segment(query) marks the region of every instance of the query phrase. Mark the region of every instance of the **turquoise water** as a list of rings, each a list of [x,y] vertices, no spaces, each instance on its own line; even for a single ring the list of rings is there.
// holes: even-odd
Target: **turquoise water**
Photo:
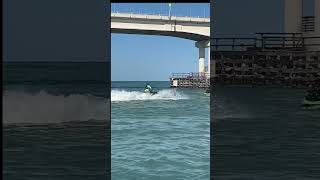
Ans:
[[[209,153],[210,135],[210,123],[209,110],[210,98],[204,94],[204,90],[194,89],[169,89],[169,82],[150,82],[153,87],[160,92],[156,95],[151,96],[143,93],[143,88],[146,82],[113,82],[111,94],[112,142],[112,179],[117,180],[151,179],[155,180],[159,179],[182,180],[187,179],[208,180],[210,176],[210,158]]]

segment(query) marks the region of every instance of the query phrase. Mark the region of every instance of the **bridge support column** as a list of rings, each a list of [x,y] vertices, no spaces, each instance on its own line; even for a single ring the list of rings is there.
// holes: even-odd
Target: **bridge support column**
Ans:
[[[205,76],[206,71],[205,70],[205,50],[208,46],[209,48],[209,41],[198,41],[200,42],[196,42],[196,44],[195,44],[198,49],[199,47],[199,73],[201,76]],[[210,63],[207,64],[210,66]],[[210,54],[210,51],[209,52]],[[208,69],[209,71],[209,68]]]
[[[205,48],[201,47],[199,49],[199,72],[201,75],[202,76],[204,75],[205,71]]]
[[[210,50],[210,46],[209,44],[208,51],[208,68],[207,72],[209,73],[209,78],[211,74],[211,63]]]
[[[216,62],[215,60],[211,60],[211,51],[210,46],[209,44],[208,51],[208,70],[209,78],[211,77],[215,77],[216,73],[215,75],[216,71]]]
[[[315,0],[315,6],[314,4],[315,10],[314,8],[315,16],[315,30],[316,36],[319,36],[320,34],[320,0]]]
[[[302,29],[300,28],[302,28],[301,23],[302,25],[302,0],[285,0],[285,26],[284,24],[285,29],[285,33],[300,33]]]
[[[314,24],[315,29],[314,33],[311,34],[311,36],[316,36],[316,37],[320,36],[320,11],[319,13],[320,9],[320,0],[314,0],[314,9],[315,7],[314,11],[314,15],[315,17],[314,21],[315,25]],[[320,44],[320,39],[309,39],[311,40],[310,44]],[[309,48],[309,49],[316,51],[320,51],[320,47],[318,46],[314,46]],[[308,44],[308,41],[307,42]]]

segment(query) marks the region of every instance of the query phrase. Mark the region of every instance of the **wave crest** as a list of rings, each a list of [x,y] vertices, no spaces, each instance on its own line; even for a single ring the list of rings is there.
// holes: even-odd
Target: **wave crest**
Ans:
[[[185,95],[174,90],[162,90],[157,93],[158,94],[153,95],[147,94],[143,92],[138,91],[134,91],[116,90],[112,90],[111,93],[111,100],[112,102],[121,101],[133,101],[138,100],[142,101],[147,100],[174,100],[187,99],[189,98]]]
[[[105,120],[109,111],[107,99],[90,95],[86,95],[76,94],[67,96],[59,95],[55,95],[49,94],[44,91],[34,94],[29,93],[25,92],[5,91],[3,95],[3,121],[4,125],[15,124],[39,124],[58,123],[76,121],[101,120]]]

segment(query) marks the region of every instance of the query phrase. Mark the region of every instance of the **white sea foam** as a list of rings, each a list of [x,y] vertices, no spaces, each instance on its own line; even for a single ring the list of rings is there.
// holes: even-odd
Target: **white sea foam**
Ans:
[[[13,124],[25,123],[38,124],[57,123],[75,121],[87,121],[91,119],[100,120],[104,120],[109,112],[108,103],[107,99],[99,97],[88,95],[81,95],[79,94],[67,96],[59,95],[60,96],[53,95],[43,91],[35,94],[31,94],[26,92],[5,91],[3,95],[3,121],[4,125]]]
[[[136,91],[116,90],[112,90],[111,93],[111,100],[112,102],[121,101],[133,101],[138,100],[142,101],[147,100],[174,100],[187,99],[189,98],[185,95],[176,91],[171,89],[172,90],[163,90],[159,91],[157,94],[151,95],[140,91]]]

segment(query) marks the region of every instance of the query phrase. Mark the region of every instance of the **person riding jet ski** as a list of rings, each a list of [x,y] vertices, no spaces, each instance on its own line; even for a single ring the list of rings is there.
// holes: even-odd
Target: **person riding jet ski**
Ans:
[[[148,93],[152,95],[158,93],[152,89],[152,88],[148,83],[145,87],[144,92],[147,93]]]
[[[206,95],[210,95],[210,89],[208,89],[210,88],[206,89],[204,94]]]
[[[320,87],[314,86],[310,86],[310,88],[307,92],[307,94],[304,99],[302,105],[305,107],[320,108]]]

